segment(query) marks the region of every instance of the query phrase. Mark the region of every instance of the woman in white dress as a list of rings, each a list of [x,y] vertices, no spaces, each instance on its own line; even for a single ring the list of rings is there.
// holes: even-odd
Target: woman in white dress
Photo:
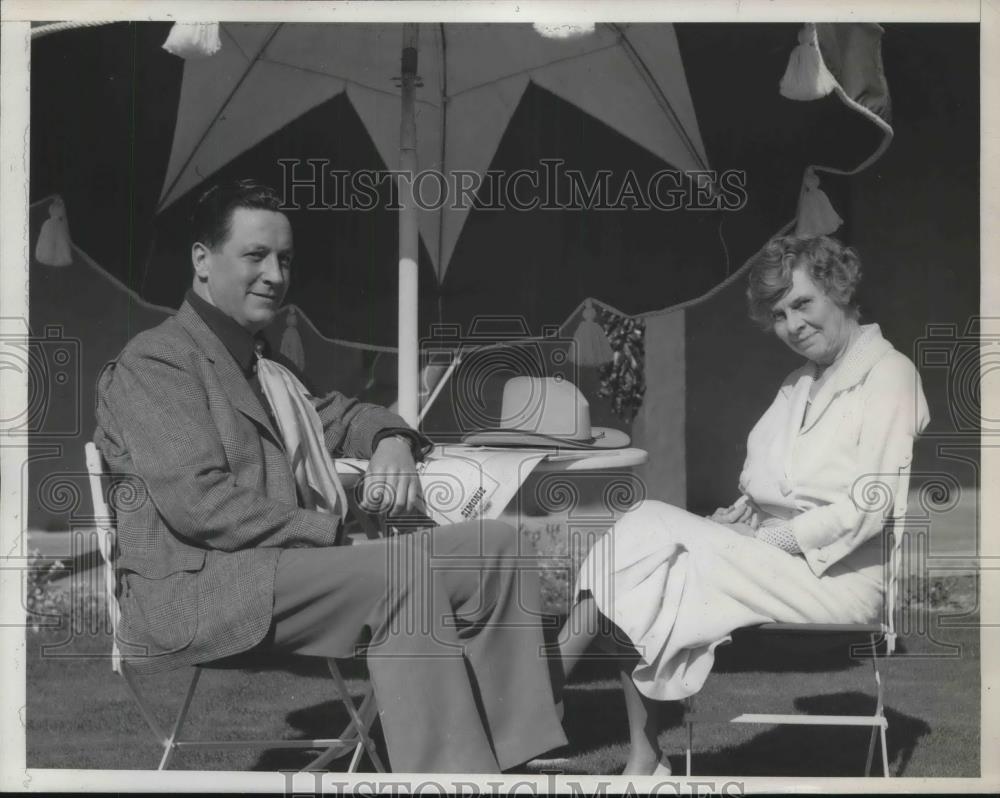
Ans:
[[[567,676],[595,637],[627,653],[620,668],[629,719],[631,748],[626,774],[669,774],[669,766],[658,745],[657,702],[682,699],[700,690],[714,662],[714,650],[734,629],[770,622],[869,623],[880,620],[884,590],[882,533],[886,520],[904,513],[913,441],[930,420],[919,376],[911,361],[885,341],[877,324],[861,325],[853,298],[862,273],[857,253],[829,237],[786,237],[774,239],[761,250],[751,268],[747,293],[751,317],[807,361],[784,380],[774,400],[748,436],[746,461],[739,482],[739,498],[707,519],[657,501],[647,501],[630,511],[594,546],[580,570],[574,605],[559,642]]]

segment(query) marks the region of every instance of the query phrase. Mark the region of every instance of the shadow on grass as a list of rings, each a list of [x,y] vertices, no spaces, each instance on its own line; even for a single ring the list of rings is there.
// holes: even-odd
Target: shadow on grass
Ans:
[[[289,712],[284,720],[296,731],[289,739],[314,739],[334,737],[342,733],[350,723],[350,717],[342,702],[336,699],[336,687],[324,658],[291,654],[261,647],[250,651],[210,663],[206,667],[211,670],[239,670],[254,673],[276,671],[328,682],[331,700]],[[257,771],[270,771],[301,770],[311,763],[320,753],[318,749],[274,749],[264,750],[250,769]],[[348,683],[356,700],[360,698],[367,675],[366,665],[362,659],[336,660],[341,674]],[[376,720],[372,732],[380,756],[387,762],[387,757]],[[350,760],[349,755],[327,765],[325,769],[330,771],[345,770]],[[366,753],[359,765],[360,771],[375,771]]]
[[[732,643],[720,646],[715,650],[716,658],[712,668],[713,673],[767,672],[774,673],[812,673],[845,671],[862,665],[870,668],[871,648],[868,636],[848,633],[819,635],[793,632],[760,632],[752,628],[734,631]],[[572,676],[571,684],[618,678],[618,660],[592,646],[581,659]],[[876,643],[876,656],[885,657],[885,641],[881,640]],[[907,654],[907,649],[902,640],[897,639],[896,655]]]
[[[698,745],[710,745],[719,725],[707,724],[695,728],[694,773],[701,775],[790,776],[863,776],[870,732],[868,727],[766,726],[747,743],[697,755]],[[566,690],[564,725],[570,745],[552,754],[586,762],[595,751],[628,746],[627,718],[618,679],[618,660],[592,651],[580,661]],[[833,635],[803,639],[803,635],[741,630],[735,634],[733,645],[720,647],[714,671],[724,673],[767,671],[773,673],[816,673],[841,671],[868,663],[855,647],[868,643],[867,638],[854,635]],[[331,700],[288,713],[285,720],[299,738],[316,738],[338,734],[350,721],[344,705],[332,698],[334,689],[331,681]],[[903,775],[920,738],[931,732],[928,723],[887,707],[889,758],[892,774]],[[798,698],[794,709],[804,714],[873,714],[876,698],[858,691]],[[316,678],[330,679],[323,659],[255,654],[249,665],[254,669],[273,667]],[[272,749],[262,753],[252,769],[266,771],[303,769],[317,755],[314,751]],[[683,726],[684,710],[680,702],[664,702],[660,722],[663,731]],[[339,663],[346,679],[365,679],[364,661],[356,659]],[[372,731],[381,758],[389,765],[388,756],[377,721]],[[683,755],[674,755],[671,763],[675,773],[684,773]],[[347,757],[328,764],[330,772],[347,768]],[[881,754],[877,748],[873,763],[873,774],[881,774]],[[366,754],[359,765],[362,772],[375,771]],[[231,667],[248,667],[248,663],[237,660]],[[569,764],[569,772],[585,772]]]
[[[729,733],[720,724],[705,724],[695,727],[693,773],[700,776],[749,776],[863,777],[870,732],[868,727],[761,726],[762,731],[745,743],[704,753],[698,753]],[[565,724],[570,744],[554,754],[569,758],[565,771],[583,773],[593,769],[592,754],[618,747],[628,750],[627,718],[619,687],[605,682],[606,686],[576,683],[567,687]],[[892,776],[903,776],[920,740],[932,730],[925,720],[889,708],[885,709],[888,721],[888,757]],[[293,737],[316,738],[338,733],[350,722],[342,703],[332,700],[287,713],[286,721],[295,731]],[[859,691],[799,698],[794,701],[795,710],[804,714],[841,714],[868,715],[874,712],[875,698]],[[257,771],[288,771],[304,769],[318,754],[314,751],[273,749],[263,751],[250,769]],[[661,730],[682,727],[685,712],[679,702],[666,702],[661,711]],[[380,756],[388,766],[389,759],[377,721],[371,732]],[[684,753],[675,750],[670,760],[675,774],[684,774]],[[326,765],[328,771],[347,770],[348,756]],[[881,775],[881,752],[877,745],[871,775]],[[360,772],[375,772],[366,754],[359,765]],[[611,675],[605,667],[602,676]]]
[[[734,631],[732,643],[717,647],[713,673],[734,673],[752,671],[765,671],[773,673],[799,672],[803,673],[836,672],[850,669],[862,664],[870,665],[872,648],[869,635],[849,633],[772,632],[749,628]],[[885,639],[878,639],[875,645],[876,656],[885,656]],[[905,649],[898,640],[897,653],[905,653]]]
[[[863,777],[871,731],[869,727],[825,726],[761,726],[762,731],[746,742],[706,753],[698,752],[729,733],[722,724],[702,724],[694,729],[692,771],[694,776],[785,777]],[[607,770],[596,764],[608,759],[608,749],[621,748],[623,757],[628,748],[627,720],[620,690],[573,690],[567,704],[566,725],[570,739],[569,746],[557,753],[569,760],[564,767],[567,773],[620,774],[621,762]],[[932,731],[924,720],[887,708],[886,713],[889,726],[887,735],[890,775],[905,776],[907,767],[920,740]],[[799,698],[794,703],[796,711],[805,714],[841,714],[868,715],[874,712],[875,699],[858,691]],[[684,711],[677,701],[665,704],[660,721],[663,731],[683,724]],[[669,757],[674,774],[685,774],[684,753],[675,749]],[[882,776],[880,743],[876,742],[871,776]]]
[[[347,711],[341,701],[332,700],[316,705],[293,711],[286,715],[286,723],[297,731],[293,738],[308,739],[334,736],[343,732],[351,721]],[[251,769],[258,771],[274,771],[301,770],[317,757],[319,752],[315,750],[271,749],[263,751]],[[377,718],[371,729],[371,734],[379,756],[388,768],[389,760]],[[350,759],[349,754],[326,765],[324,769],[333,772],[340,770],[346,771]],[[374,772],[375,768],[365,752],[359,764],[359,772]],[[331,691],[335,688],[331,680]]]
[[[863,777],[871,729],[864,727],[779,726],[760,733],[744,744],[704,754],[698,754],[698,745],[711,743],[713,725],[695,726],[692,771],[697,775],[844,777]],[[903,714],[887,707],[888,730],[887,735],[890,775],[903,776],[920,739],[931,732],[931,728],[923,719]],[[875,699],[862,693],[847,692],[796,699],[794,703],[797,711],[810,714],[873,714]],[[880,744],[876,743],[872,775],[881,776]],[[671,764],[675,773],[684,773],[684,755],[671,756]]]
[[[700,775],[792,776],[863,776],[871,727],[761,726],[759,733],[745,743],[695,756],[694,773]],[[617,770],[605,770],[618,756],[613,749],[628,751],[627,718],[618,679],[618,661],[591,655],[582,660],[567,688],[565,726],[571,743],[557,755],[568,758],[567,772],[620,772],[620,760]],[[852,646],[867,643],[866,637],[838,635],[803,640],[801,634],[753,633],[737,633],[734,645],[718,648],[715,673],[767,672],[779,674],[774,689],[778,689],[782,675],[796,673],[818,674],[847,670],[871,662]],[[887,707],[890,773],[903,776],[920,739],[932,731],[922,718],[908,715]],[[875,695],[855,691],[796,698],[795,711],[804,714],[873,715],[876,703]],[[695,750],[732,738],[732,727],[720,729],[720,724],[705,724],[695,727]],[[659,726],[663,732],[683,725],[684,711],[680,702],[664,702]],[[881,751],[877,744],[871,772],[881,776]],[[683,754],[671,756],[674,773],[684,773]]]
[[[605,687],[575,687],[571,685],[567,688],[565,706],[564,724],[570,745],[559,756],[571,756],[587,751],[614,745],[628,745],[627,717],[621,690],[617,685]],[[666,702],[661,705],[660,720],[661,729],[665,730],[680,725],[683,719],[683,706],[678,702]]]
[[[331,678],[326,662],[324,658],[289,654],[261,648],[256,649],[202,665],[206,670],[239,670],[254,673],[277,671],[284,671],[298,676],[330,680]],[[367,674],[364,662],[359,659],[337,660],[340,672],[345,679],[365,679]]]

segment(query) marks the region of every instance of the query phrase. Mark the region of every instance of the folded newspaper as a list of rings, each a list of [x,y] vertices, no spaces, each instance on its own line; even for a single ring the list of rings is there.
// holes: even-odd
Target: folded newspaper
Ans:
[[[495,518],[499,516],[523,484],[526,478],[547,455],[546,451],[453,448],[438,447],[417,466],[428,517],[441,526],[480,518]]]

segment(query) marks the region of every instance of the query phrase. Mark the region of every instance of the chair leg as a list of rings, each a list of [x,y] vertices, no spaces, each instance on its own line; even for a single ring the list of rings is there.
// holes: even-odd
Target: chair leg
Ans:
[[[351,736],[356,736],[357,742],[352,749],[350,763],[346,772],[351,773],[357,772],[361,757],[365,749],[363,740],[353,719],[344,730],[341,739],[349,745]],[[344,744],[332,746],[305,767],[302,772],[309,772],[322,771],[328,763],[345,755]],[[367,732],[374,718],[369,715],[375,711],[373,694],[370,686],[358,709],[358,716]],[[351,700],[349,696],[341,696],[341,700]]]
[[[163,741],[164,751],[158,769],[165,770],[168,766],[176,750],[176,742],[179,737],[198,684],[201,677],[201,670],[195,666],[193,675],[184,699],[169,737]]]
[[[302,770],[302,772],[325,772],[326,765],[336,759],[343,757],[346,752],[341,746],[333,745],[316,758],[308,763]],[[363,743],[359,740],[351,751],[352,758],[351,765],[346,772],[355,772],[356,764],[360,757],[360,753],[364,750]]]
[[[688,739],[686,750],[686,774],[689,778],[692,774],[692,748],[693,728],[693,724],[687,723]]]
[[[333,659],[328,659],[327,664],[341,698],[358,732],[360,740],[378,772],[386,772],[384,767],[369,734],[368,726],[362,719],[336,663]]]
[[[886,731],[886,727],[884,724],[880,730],[882,755],[883,771],[883,777],[890,777],[887,753]]]
[[[167,739],[167,734],[160,726],[138,687],[135,683],[132,675],[127,666],[123,665],[118,672],[124,680],[129,691],[132,695],[144,718],[160,745],[163,745]]]
[[[871,731],[867,757],[864,774],[867,777],[871,775],[871,768],[874,756],[875,745],[879,730],[877,726],[873,725]]]
[[[686,774],[689,778],[692,774],[692,759],[693,737],[693,722],[688,719],[686,723],[687,731],[687,743],[685,755]],[[689,718],[694,711],[694,705],[693,698],[690,697],[684,700],[685,713]]]
[[[372,758],[372,762],[377,772],[385,772],[385,768],[377,754],[374,742],[371,738],[370,731],[377,710],[373,688],[370,684],[362,701],[357,710],[362,726],[359,732],[359,741],[355,749],[350,768],[348,772],[356,772],[362,751],[370,748],[369,754]]]
[[[873,634],[871,644],[873,672],[876,686],[876,695],[877,699],[874,717],[878,725],[873,725],[869,743],[865,772],[866,777],[870,775],[873,761],[876,735],[880,738],[881,748],[881,756],[883,768],[883,777],[889,777],[889,771],[887,747],[887,721],[884,710],[884,691],[876,653],[876,640]]]
[[[878,701],[877,710],[878,716],[881,721],[879,729],[881,745],[881,753],[883,768],[883,777],[890,777],[888,758],[887,741],[887,728],[888,724],[884,709],[884,701],[882,681],[879,674],[876,673],[878,684]]]
[[[363,743],[359,741],[354,750],[347,772],[350,773],[356,773],[361,757],[361,755],[364,749]]]

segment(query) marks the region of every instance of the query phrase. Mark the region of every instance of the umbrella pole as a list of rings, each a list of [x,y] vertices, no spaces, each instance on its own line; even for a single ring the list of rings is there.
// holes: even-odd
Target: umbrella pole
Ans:
[[[414,428],[418,426],[419,357],[418,346],[418,298],[419,294],[418,249],[419,245],[417,209],[413,196],[413,177],[417,171],[415,96],[418,48],[418,24],[406,22],[403,26],[403,44],[401,64],[401,117],[400,140],[399,227],[398,378],[398,412],[406,422]]]

